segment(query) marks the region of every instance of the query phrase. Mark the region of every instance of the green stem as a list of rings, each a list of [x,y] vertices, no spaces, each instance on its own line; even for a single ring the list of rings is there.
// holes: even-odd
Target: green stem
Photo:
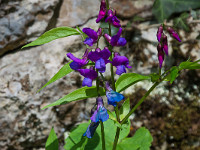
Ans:
[[[112,85],[113,90],[116,91],[115,84],[114,75],[113,66],[114,65],[110,64],[111,75]],[[113,149],[114,150],[116,149],[120,133],[120,129],[118,126],[117,129],[114,142]],[[116,118],[117,116],[117,121],[120,122],[119,112],[118,107],[118,103],[117,106],[115,108]],[[111,53],[111,62],[113,59],[113,54],[112,47],[109,43],[109,49]],[[109,9],[109,0],[106,0],[106,2],[107,12]],[[112,36],[111,29],[111,25],[109,22],[109,35]]]
[[[117,145],[119,137],[120,132],[120,128],[118,126],[116,133],[114,142],[113,149],[111,150],[116,150]]]
[[[104,126],[102,121],[100,121],[101,126],[101,130],[102,144],[102,150],[106,150],[105,145],[105,139],[104,130]]]
[[[121,124],[123,124],[127,121],[130,116],[143,102],[146,98],[155,88],[156,87],[168,76],[166,76],[162,79],[160,80],[162,81],[157,82],[156,81],[153,85],[145,94],[139,101],[131,110],[125,117],[122,121]]]

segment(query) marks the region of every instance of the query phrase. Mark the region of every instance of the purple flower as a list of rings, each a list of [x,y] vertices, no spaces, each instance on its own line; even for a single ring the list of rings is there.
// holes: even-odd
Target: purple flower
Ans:
[[[163,27],[164,26],[160,25],[157,32],[157,40],[160,42],[162,35],[163,31]]]
[[[90,118],[92,122],[97,122],[102,121],[103,122],[109,119],[109,116],[106,109],[103,105],[103,101],[102,97],[97,97],[96,102],[97,106],[97,110],[95,111],[94,112],[91,117],[92,118]]]
[[[180,42],[181,42],[181,41],[178,34],[173,28],[169,27],[168,26],[167,30],[170,34],[171,35],[177,40]]]
[[[107,88],[106,95],[108,100],[108,104],[110,105],[114,105],[112,106],[116,107],[118,101],[119,103],[120,101],[125,99],[125,97],[121,94],[112,90],[109,85],[107,81],[106,86],[106,90]]]
[[[105,39],[113,46],[125,46],[127,42],[125,38],[120,37],[122,33],[122,28],[120,27],[117,34],[111,37],[107,34],[104,34]]]
[[[91,87],[92,85],[92,81],[96,78],[97,78],[98,75],[96,71],[92,69],[78,69],[78,71],[79,71],[81,75],[85,77],[82,83],[82,86],[86,86]]]
[[[102,0],[101,2],[100,9],[97,19],[96,18],[96,23],[98,23],[105,17],[106,13],[106,4],[105,0]]]
[[[162,37],[163,49],[166,55],[168,56],[168,46],[167,37],[163,32]]]
[[[92,138],[94,134],[94,131],[95,133],[97,126],[98,128],[99,122],[91,122],[86,131],[83,135],[83,136],[87,136],[88,138]]]
[[[105,20],[105,22],[110,22],[113,26],[118,28],[121,27],[120,22],[117,18],[116,16],[116,12],[114,10],[114,12],[110,9],[109,9],[107,14],[108,16]]]
[[[160,68],[162,68],[163,60],[164,62],[164,57],[163,46],[160,44],[158,44],[157,48],[158,54],[158,58],[160,66]]]
[[[115,53],[115,55],[112,62],[112,65],[117,67],[116,74],[121,75],[122,73],[126,73],[126,69],[124,68],[131,68],[131,66],[129,66],[129,62],[128,58],[124,56],[120,56],[119,53]]]
[[[68,52],[67,57],[71,59],[72,60],[74,61],[70,63],[70,67],[74,70],[77,70],[83,67],[84,66],[88,63],[87,56],[88,58],[89,49],[86,49],[86,50],[82,58],[83,59],[76,58],[73,54],[69,53]]]
[[[97,32],[90,28],[83,28],[83,30],[82,31],[87,35],[89,36],[85,39],[84,44],[86,44],[90,46],[94,46],[92,45],[97,42],[98,38],[98,36]]]
[[[99,72],[103,73],[104,71],[105,73],[106,65],[106,64],[110,62],[109,60],[108,60],[111,54],[111,53],[107,47],[105,47],[104,50],[102,50],[99,48],[98,48],[93,52],[92,50],[88,55],[88,59],[89,59],[94,62],[95,62],[95,68],[99,70]]]

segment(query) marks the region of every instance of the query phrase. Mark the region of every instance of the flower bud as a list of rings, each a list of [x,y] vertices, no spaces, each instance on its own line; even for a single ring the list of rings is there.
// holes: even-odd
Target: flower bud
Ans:
[[[162,37],[163,42],[162,40],[163,45],[163,49],[166,55],[168,56],[168,46],[167,37],[163,32]]]
[[[157,40],[160,42],[162,35],[163,31],[163,27],[164,26],[160,25],[157,32]]]
[[[174,38],[178,41],[181,42],[181,41],[178,34],[173,28],[169,27],[168,26],[167,30],[173,38]]]

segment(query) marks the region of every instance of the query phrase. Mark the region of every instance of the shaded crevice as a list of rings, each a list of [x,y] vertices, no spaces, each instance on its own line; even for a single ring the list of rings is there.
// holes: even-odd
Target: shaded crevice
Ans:
[[[59,17],[60,13],[60,10],[63,3],[63,0],[59,0],[59,1],[54,10],[53,16],[52,16],[46,29],[45,32],[51,29],[56,27],[57,21]]]

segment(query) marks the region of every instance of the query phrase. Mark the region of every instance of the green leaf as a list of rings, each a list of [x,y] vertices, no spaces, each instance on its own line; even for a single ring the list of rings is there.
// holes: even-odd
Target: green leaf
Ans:
[[[82,37],[83,41],[88,37],[78,26],[76,27],[78,31],[82,34]]]
[[[130,109],[130,99],[129,98],[126,100],[125,101],[120,109],[120,120],[123,120],[128,113],[129,113]]]
[[[96,86],[92,86],[94,87],[83,87],[79,89],[76,90],[60,99],[55,102],[48,105],[42,108],[43,109],[50,107],[64,104],[74,101],[81,100],[93,97],[97,97],[98,95],[97,91]],[[99,90],[99,92],[101,96],[105,95],[105,93],[104,89],[100,87]]]
[[[55,132],[53,128],[52,128],[48,138],[46,142],[45,149],[48,150],[58,150],[59,148],[59,143]]]
[[[154,15],[159,22],[163,22],[164,20],[169,18],[172,14],[176,13],[180,13],[186,11],[188,11],[192,9],[200,8],[200,2],[197,0],[156,0],[154,3],[153,8],[152,10]]]
[[[144,127],[142,127],[138,129],[134,135],[134,136],[130,138],[126,138],[121,141],[118,145],[117,150],[150,150],[151,143],[153,140],[153,139],[149,131]]]
[[[120,128],[121,130],[122,128],[121,124],[117,121],[117,120],[115,112],[110,112],[112,111],[107,110],[107,112],[109,115],[109,119],[110,119],[114,121],[114,125]]]
[[[70,62],[66,64],[51,78],[42,88],[41,88],[36,92],[39,92],[40,91],[47,86],[52,83],[63,77],[68,74],[72,72],[73,71],[70,67],[69,64],[72,62]]]
[[[68,27],[57,27],[59,28],[54,28],[48,31],[43,34],[38,38],[34,41],[22,47],[22,49],[26,47],[34,46],[39,45],[41,45],[52,41],[60,38],[67,37],[73,35],[80,35],[80,34],[76,29]]]
[[[189,60],[186,61],[181,63],[179,66],[179,70],[186,69],[200,69],[200,64],[197,62],[200,62],[200,59],[194,62],[192,62]]]
[[[133,73],[127,73],[122,75],[121,75],[118,80],[117,79],[115,86],[116,84],[116,91],[119,92],[120,92],[126,89],[132,85],[140,81],[144,80],[148,80],[152,79],[148,76],[144,76],[139,74]]]
[[[189,14],[188,13],[185,13],[181,14],[181,16],[175,19],[174,20],[175,25],[173,25],[177,28],[183,29],[184,30],[188,32],[190,31],[190,29],[187,23],[187,19],[189,16]]]
[[[89,124],[90,123],[84,123],[82,124],[81,124],[70,133],[68,138],[66,139],[65,140],[65,147],[64,145],[65,150],[81,150],[81,146],[83,142],[84,144],[85,139],[86,138],[82,136],[86,130]],[[115,137],[116,129],[117,127],[115,126],[113,121],[109,119],[108,121],[103,122],[104,124],[105,140],[106,148],[108,150],[112,149],[113,143]],[[102,149],[101,136],[101,130],[100,123],[99,125],[95,132],[93,137],[90,139],[88,139],[87,143],[85,146],[85,150],[98,150]],[[122,129],[120,133],[119,140],[119,141],[125,139],[123,138],[127,137],[130,131],[130,121],[126,124],[122,125]]]
[[[175,66],[171,68],[170,77],[170,83],[172,84],[174,80],[178,77],[178,73],[179,71],[178,67]]]
[[[151,75],[150,73],[151,81],[154,82],[159,81],[157,80],[161,77],[156,73],[152,73]]]

